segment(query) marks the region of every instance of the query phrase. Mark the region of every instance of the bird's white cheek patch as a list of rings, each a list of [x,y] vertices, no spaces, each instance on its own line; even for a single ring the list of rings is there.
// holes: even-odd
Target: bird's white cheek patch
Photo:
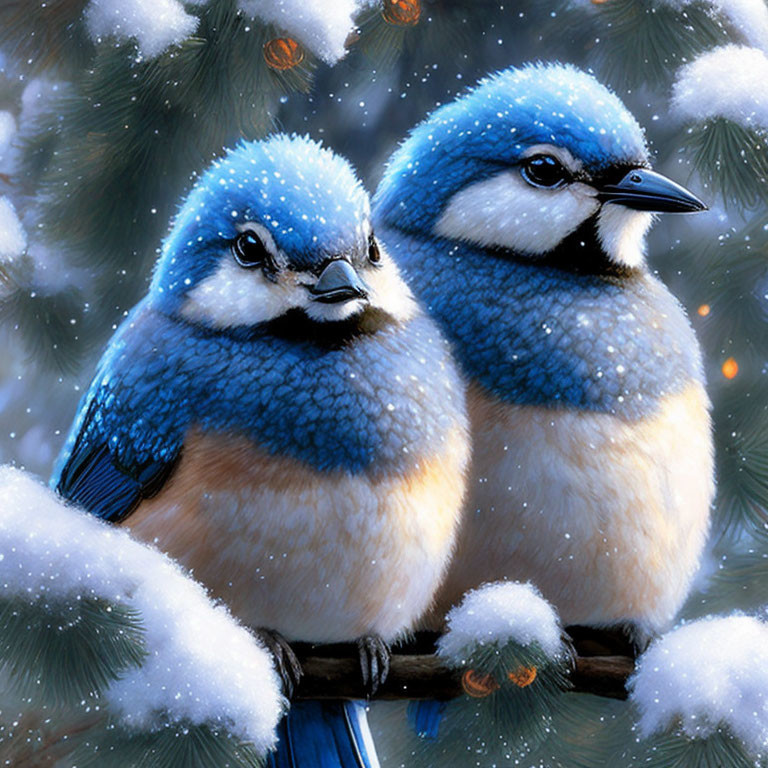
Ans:
[[[372,267],[365,271],[363,276],[370,289],[369,297],[371,306],[382,310],[400,322],[406,322],[412,318],[417,310],[417,305],[411,292],[401,276],[395,264],[388,255],[382,252],[382,261],[380,267]]]
[[[557,190],[539,189],[527,184],[517,171],[505,171],[492,178],[470,185],[452,197],[434,228],[435,235],[462,240],[484,246],[504,247],[519,253],[536,255],[549,252],[599,208],[599,204],[588,186],[577,183]]]
[[[297,293],[301,287],[273,283],[267,280],[260,269],[245,269],[236,264],[233,259],[224,258],[215,271],[189,292],[181,309],[182,316],[189,320],[217,329],[254,325],[271,320],[283,314],[297,304]]]
[[[598,237],[603,251],[614,263],[631,268],[638,267],[644,263],[645,255],[645,236],[653,221],[653,213],[632,210],[615,204],[608,203],[603,206],[597,219],[597,227]]]

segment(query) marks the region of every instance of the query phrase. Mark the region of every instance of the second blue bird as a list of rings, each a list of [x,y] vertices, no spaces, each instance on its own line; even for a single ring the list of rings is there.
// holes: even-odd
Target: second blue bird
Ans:
[[[381,237],[406,270],[406,277],[450,337],[470,387],[473,458],[465,521],[454,562],[440,597],[435,621],[469,588],[501,578],[532,580],[555,605],[566,624],[622,628],[638,644],[670,625],[687,595],[706,540],[713,489],[713,449],[699,346],[682,307],[646,265],[645,236],[656,212],[697,212],[705,206],[689,192],[652,169],[643,130],[619,99],[591,76],[567,65],[536,65],[500,72],[428,117],[395,152],[375,198],[375,216]]]

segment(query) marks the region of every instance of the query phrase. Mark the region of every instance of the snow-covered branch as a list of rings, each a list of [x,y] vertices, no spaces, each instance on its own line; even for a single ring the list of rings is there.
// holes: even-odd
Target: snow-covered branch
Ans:
[[[706,52],[679,70],[673,89],[672,100],[672,111],[681,119],[687,122],[697,122],[719,117],[730,120],[747,128],[768,130],[768,58],[762,50],[736,45],[725,45]]]
[[[111,526],[63,502],[29,475],[7,466],[0,470],[0,666],[23,683],[33,682],[36,690],[50,690],[57,704],[79,690],[71,678],[82,678],[82,697],[98,698],[125,734],[162,732],[178,727],[198,727],[217,732],[264,755],[275,743],[275,732],[284,704],[271,657],[258,640],[165,555],[132,539],[127,531]],[[51,655],[51,647],[70,651]]]

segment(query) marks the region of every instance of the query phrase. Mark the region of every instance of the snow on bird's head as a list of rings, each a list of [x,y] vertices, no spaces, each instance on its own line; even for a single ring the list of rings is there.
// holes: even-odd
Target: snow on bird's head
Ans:
[[[203,173],[182,205],[164,245],[152,288],[156,292],[179,294],[202,279],[214,268],[222,253],[246,225],[252,223],[264,229],[293,269],[311,269],[329,257],[364,248],[370,232],[368,197],[348,162],[310,138],[279,134],[263,141],[241,143]]]
[[[481,80],[478,85],[452,102],[437,109],[415,129],[392,158],[375,198],[377,213],[391,224],[416,231],[428,230],[440,214],[446,201],[461,188],[494,175],[504,168],[514,166],[531,146],[548,145],[561,148],[589,173],[598,173],[613,166],[645,165],[649,158],[643,130],[618,97],[590,75],[570,65],[552,64],[533,64],[520,68],[510,68]]]
[[[178,318],[219,331],[235,328],[268,331],[281,319],[295,327],[297,318],[326,323],[346,321],[363,323],[372,314],[387,322],[405,322],[415,313],[415,304],[393,261],[377,244],[371,230],[369,199],[350,165],[342,158],[306,137],[277,135],[265,141],[243,143],[213,164],[199,179],[184,202],[164,246],[150,290],[149,303]]]

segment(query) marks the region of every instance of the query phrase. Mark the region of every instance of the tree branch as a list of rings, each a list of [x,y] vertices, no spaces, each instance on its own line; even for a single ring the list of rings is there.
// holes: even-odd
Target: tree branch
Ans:
[[[452,670],[442,664],[438,657],[428,651],[434,646],[434,635],[423,633],[417,637],[415,642],[393,653],[388,678],[372,698],[379,700],[418,699],[452,699],[464,694],[461,679],[463,670]],[[312,646],[298,643],[293,646],[305,672],[293,698],[300,699],[362,699],[366,697],[355,645]],[[627,698],[625,686],[627,680],[634,670],[634,659],[628,655],[576,655],[571,675],[572,691],[619,699]],[[578,654],[580,642],[575,646]]]

